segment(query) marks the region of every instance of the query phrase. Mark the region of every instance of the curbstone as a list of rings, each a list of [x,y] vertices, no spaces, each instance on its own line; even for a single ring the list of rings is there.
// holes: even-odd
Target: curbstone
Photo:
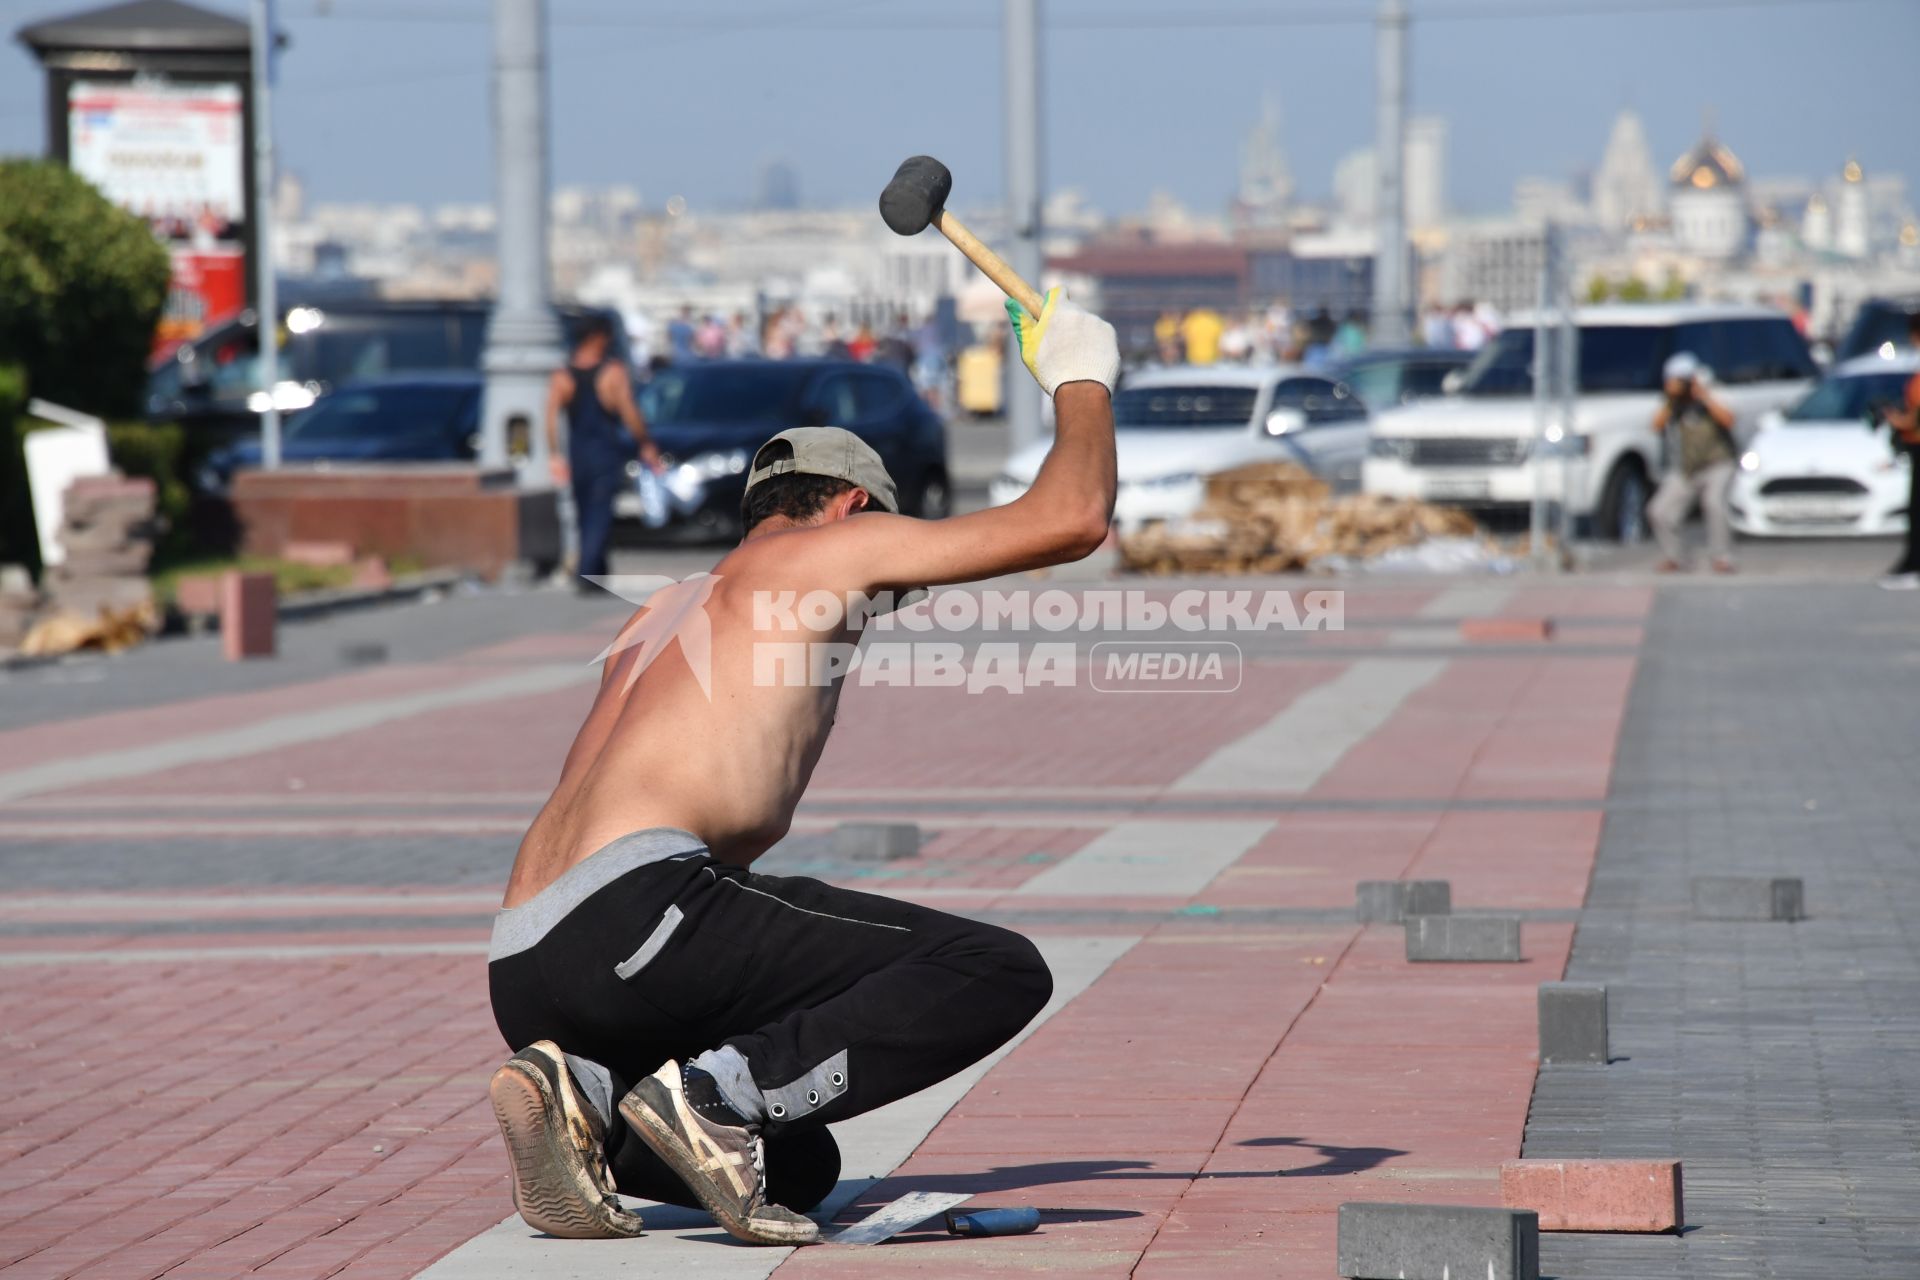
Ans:
[[[1517,962],[1521,960],[1521,919],[1516,915],[1470,914],[1466,915],[1409,915],[1405,921],[1407,961],[1415,962]]]
[[[1348,1202],[1338,1206],[1337,1274],[1350,1280],[1530,1280],[1539,1280],[1539,1217],[1529,1210],[1461,1206]]]
[[[1532,1210],[1538,1215],[1540,1230],[1649,1233],[1675,1231],[1684,1223],[1681,1162],[1670,1160],[1635,1160],[1603,1159],[1561,1160],[1522,1159],[1504,1162],[1501,1168],[1502,1203],[1510,1208]]]
[[[1417,881],[1361,881],[1356,884],[1356,919],[1361,922],[1402,923],[1408,915],[1445,915],[1451,912],[1450,882],[1443,880],[1421,880]]]
[[[1541,1063],[1589,1063],[1604,1064],[1609,1060],[1607,988],[1602,984],[1555,982],[1540,984],[1538,995],[1539,1049]]]
[[[833,832],[833,850],[837,856],[860,861],[889,861],[915,857],[920,851],[921,833],[917,823],[842,823]]]
[[[1692,915],[1697,920],[1749,921],[1797,921],[1805,918],[1803,882],[1797,878],[1710,876],[1692,878],[1690,883]]]

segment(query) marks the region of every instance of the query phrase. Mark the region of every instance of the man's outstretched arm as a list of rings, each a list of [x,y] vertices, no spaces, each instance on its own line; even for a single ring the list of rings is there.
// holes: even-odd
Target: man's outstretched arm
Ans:
[[[1115,498],[1116,471],[1111,394],[1119,369],[1117,342],[1111,325],[1065,302],[1056,289],[1040,318],[1018,309],[1016,319],[1024,360],[1055,403],[1054,443],[1029,491],[1008,505],[946,520],[925,521],[879,513],[862,514],[818,532],[810,554],[831,561],[835,577],[859,589],[904,588],[965,582],[1081,559],[1097,548],[1107,535]]]

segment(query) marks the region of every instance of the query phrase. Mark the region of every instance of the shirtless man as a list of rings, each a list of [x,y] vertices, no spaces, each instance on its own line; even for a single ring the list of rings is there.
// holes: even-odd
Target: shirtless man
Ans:
[[[858,616],[807,630],[804,610],[776,618],[753,604],[825,591],[837,599],[970,581],[1084,558],[1107,534],[1116,488],[1110,393],[1120,365],[1112,327],[1061,300],[1056,289],[1038,319],[1010,303],[1025,362],[1056,403],[1056,442],[1029,492],[1008,506],[932,523],[898,515],[893,482],[871,448],[835,427],[786,430],[755,453],[744,503],[746,537],[718,565],[701,608],[708,626],[705,682],[690,665],[685,641],[615,652],[553,794],[522,842],[494,930],[488,970],[495,1021],[516,1055],[496,1073],[490,1092],[512,1163],[515,1204],[530,1226],[565,1237],[637,1236],[642,1224],[612,1193],[706,1208],[732,1235],[758,1244],[805,1244],[819,1236],[805,1215],[838,1181],[839,1152],[826,1126],[918,1091],[978,1060],[1016,1034],[1050,998],[1051,974],[1029,940],[1000,928],[806,879],[755,875],[750,864],[785,834],[833,724],[839,682],[797,686],[756,676],[755,646],[858,642]]]

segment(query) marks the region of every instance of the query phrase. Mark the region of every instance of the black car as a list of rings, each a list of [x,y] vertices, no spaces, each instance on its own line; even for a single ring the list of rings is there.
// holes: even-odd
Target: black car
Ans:
[[[875,448],[897,484],[903,513],[931,518],[945,517],[951,505],[945,427],[901,372],[889,366],[825,359],[821,360],[719,360],[674,365],[659,370],[641,392],[638,401],[667,463],[665,482],[676,523],[686,531],[716,537],[735,536],[748,465],[753,451],[778,431],[795,426],[842,426]],[[639,516],[638,489],[622,494],[615,511],[622,517]],[[637,479],[638,463],[628,469]]]
[[[276,398],[283,413],[298,411],[338,387],[368,379],[431,371],[479,371],[492,303],[482,300],[412,301],[346,299],[288,306],[282,321]],[[258,433],[267,395],[260,378],[256,314],[249,310],[184,343],[150,366],[146,416],[153,421],[176,421],[203,438],[239,441]],[[563,326],[571,327],[590,315],[612,319],[615,358],[626,358],[625,330],[612,311],[566,305],[555,309]]]
[[[290,465],[323,462],[470,461],[476,456],[483,383],[481,376],[468,371],[402,375],[354,382],[318,399],[312,406],[289,416],[283,426],[282,460]],[[224,497],[235,471],[261,466],[262,444],[257,436],[212,450],[194,478],[196,490],[211,497]]]
[[[1910,317],[1920,313],[1920,294],[1888,298],[1871,298],[1862,303],[1850,328],[1834,355],[1834,364],[1884,349],[1895,350],[1907,348],[1911,342],[1909,327]]]

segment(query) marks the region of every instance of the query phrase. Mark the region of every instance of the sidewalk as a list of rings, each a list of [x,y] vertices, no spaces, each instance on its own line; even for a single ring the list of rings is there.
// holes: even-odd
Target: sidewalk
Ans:
[[[1121,697],[1088,690],[850,689],[808,803],[768,865],[998,920],[1034,936],[1056,972],[1055,1002],[999,1060],[844,1127],[840,1222],[914,1189],[1045,1209],[1039,1234],[993,1241],[913,1233],[879,1249],[748,1250],[685,1210],[651,1211],[648,1239],[604,1244],[542,1240],[513,1218],[484,1080],[504,1054],[485,1007],[483,948],[499,882],[593,689],[588,668],[613,614],[450,601],[444,628],[397,643],[392,665],[344,673],[320,660],[358,618],[310,624],[296,679],[193,669],[184,655],[132,654],[115,683],[165,661],[175,690],[92,690],[89,715],[60,718],[41,696],[21,728],[0,728],[0,1019],[20,1084],[0,1105],[0,1268],[13,1275],[471,1277],[657,1274],[1330,1276],[1335,1207],[1351,1199],[1496,1204],[1502,1159],[1622,1147],[1687,1161],[1690,1235],[1624,1240],[1550,1237],[1543,1270],[1562,1277],[1794,1274],[1787,1217],[1751,1214],[1755,1201],[1815,1213],[1814,1168],[1844,1179],[1847,1207],[1826,1209],[1851,1276],[1911,1275],[1919,1205],[1912,1056],[1920,965],[1911,928],[1915,807],[1907,797],[1920,623],[1898,599],[1860,588],[1524,582],[1347,585],[1348,631],[1262,637],[1234,696]],[[1355,881],[1402,877],[1451,879],[1456,907],[1523,911],[1523,964],[1408,966],[1398,928],[1351,922]],[[1569,971],[1614,984],[1619,1064],[1535,1076],[1534,988]],[[1662,906],[1707,864],[1806,876],[1813,921],[1793,926],[1690,926]],[[884,865],[838,861],[825,834],[843,819],[918,821],[930,838],[920,858]],[[1467,643],[1462,617],[1555,618],[1551,642]],[[1838,1134],[1817,1158],[1793,1129],[1795,1089],[1811,1080]],[[1690,1100],[1737,1064],[1754,1093],[1703,1129]],[[1718,958],[1866,928],[1854,952],[1790,945],[1793,961],[1731,965]],[[1792,1030],[1819,1071],[1776,1058],[1782,1025],[1762,1015],[1781,987],[1797,992]],[[1676,1002],[1654,957],[1676,936],[1694,957]],[[1813,811],[1750,790],[1756,777],[1780,793],[1805,778]],[[1786,825],[1818,836],[1822,863],[1801,872],[1801,843]],[[1709,1025],[1729,1038],[1705,1058],[1689,1051]],[[1600,1136],[1578,1117],[1609,1107]]]

